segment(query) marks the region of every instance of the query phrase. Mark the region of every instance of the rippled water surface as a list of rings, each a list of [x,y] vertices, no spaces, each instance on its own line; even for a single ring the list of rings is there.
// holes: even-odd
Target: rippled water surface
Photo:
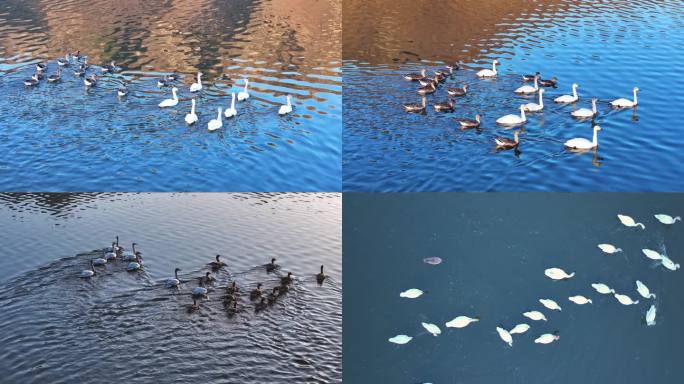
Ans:
[[[684,59],[683,4],[677,1],[608,2],[602,1],[488,1],[410,2],[401,7],[390,7],[386,1],[365,2],[350,0],[344,9],[344,120],[343,187],[345,191],[498,191],[547,190],[580,191],[614,190],[637,191],[679,191],[683,184],[680,118],[679,110],[684,103],[684,82],[677,65]],[[558,87],[545,90],[545,112],[530,117],[521,136],[520,153],[494,151],[495,136],[513,137],[513,131],[496,126],[496,118],[517,112],[520,104],[536,101],[536,97],[519,97],[512,92],[522,84],[520,75],[540,71],[543,78],[558,77]],[[457,72],[434,94],[429,96],[426,115],[404,113],[402,104],[420,102],[415,83],[404,81],[402,74],[426,68],[433,70],[461,60],[467,69]],[[564,151],[563,142],[574,137],[592,138],[591,121],[578,121],[569,115],[574,108],[591,108],[591,97],[598,97],[599,116],[594,121],[601,126],[598,151],[579,154]],[[466,84],[470,84],[470,95],[456,100],[456,112],[437,114],[431,105],[447,99],[446,88]],[[640,87],[638,109],[614,111],[608,102],[621,97],[632,99],[632,87]],[[572,82],[578,83],[579,100],[575,106],[553,105],[552,98],[569,93]],[[475,70],[490,66],[494,57],[501,62],[497,80],[477,80]],[[455,118],[472,118],[478,113],[484,117],[481,129],[461,131]]]
[[[183,194],[179,195],[159,194],[50,194],[30,195],[0,194],[0,228],[4,252],[0,258],[0,370],[4,381],[28,383],[126,382],[333,383],[341,383],[341,197],[337,194]],[[88,282],[76,276],[117,233],[126,249],[134,240],[143,254],[144,273],[126,273],[123,262],[110,263]],[[290,291],[266,310],[256,314],[246,292],[261,282],[267,289],[275,286],[286,271],[294,272],[295,280]],[[190,291],[218,252],[229,266],[214,274],[217,280],[199,312],[189,313]],[[221,303],[225,285],[234,280],[242,287],[238,314],[230,318]],[[180,267],[181,290],[165,289],[163,281]],[[319,287],[314,276],[323,263],[329,278]],[[282,269],[268,274],[263,266],[274,256]]]
[[[682,196],[663,194],[505,194],[346,194],[344,198],[344,274],[354,277],[354,284],[346,284],[344,294],[344,382],[357,383],[615,383],[680,383],[679,367],[684,351],[684,335],[680,331],[684,318],[681,296],[684,292],[684,271],[669,271],[642,255],[641,248],[655,249],[681,264],[684,259],[683,223],[668,227],[654,220],[654,213],[682,214],[684,203]],[[589,285],[598,281],[640,302],[634,306],[622,306],[614,297],[600,295]],[[499,325],[509,330],[522,321],[532,326],[524,335],[514,335],[512,348],[500,339],[495,328]],[[567,281],[553,281],[544,276],[544,269],[556,266],[577,274]],[[444,324],[459,315],[478,316],[481,320],[462,329],[446,328]],[[645,230],[625,227],[618,222],[615,214],[623,212],[645,224]],[[560,340],[548,345],[534,344],[538,335],[559,331]],[[637,278],[647,285],[657,298],[645,300],[635,291]],[[416,287],[427,293],[414,300],[399,297],[399,292]],[[534,322],[522,316],[523,311],[541,310],[549,320]],[[548,311],[537,301],[543,297],[557,301],[563,311]],[[609,242],[625,250],[621,253],[603,254],[596,245]],[[657,309],[655,326],[644,325],[645,313],[653,303]],[[391,344],[388,339],[400,333],[415,337],[406,345]],[[438,324],[443,334],[435,337],[426,332],[420,322]],[[594,303],[580,306],[567,300],[575,294],[591,298]],[[440,265],[425,264],[425,257],[441,257]]]
[[[240,0],[166,1],[82,1],[29,0],[0,2],[0,150],[0,183],[5,191],[331,191],[340,190],[341,122],[340,1],[288,0],[244,1]],[[56,59],[79,48],[93,66],[91,72],[100,73],[100,66],[115,60],[122,72],[103,76],[97,86],[87,92],[81,79],[73,75],[73,67],[63,73],[61,83],[47,84],[44,79],[36,88],[26,88],[23,84],[40,60],[50,60],[48,74],[56,72]],[[207,132],[207,123],[216,116],[218,107],[228,107],[231,93],[240,91],[246,78],[250,80],[251,98],[237,105],[238,116],[225,122],[221,131]],[[174,71],[181,75],[178,85],[180,102],[175,108],[161,109],[156,105],[172,95],[169,88],[157,88],[157,79]],[[197,97],[199,122],[190,128],[183,122],[192,98]],[[288,93],[293,97],[294,111],[283,118],[276,112]],[[198,71],[204,72],[204,90],[192,95],[188,89]],[[124,82],[128,84],[129,96],[119,100],[116,91]]]

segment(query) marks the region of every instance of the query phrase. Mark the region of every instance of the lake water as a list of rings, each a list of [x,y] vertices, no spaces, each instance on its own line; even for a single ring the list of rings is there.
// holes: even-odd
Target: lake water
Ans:
[[[340,49],[341,23],[339,1],[282,0],[266,1],[175,1],[171,2],[30,0],[0,2],[0,153],[0,184],[5,191],[339,191],[341,174],[341,72]],[[97,86],[86,92],[82,79],[73,75],[73,67],[63,73],[61,83],[47,84],[44,79],[36,88],[26,88],[23,84],[40,60],[50,60],[48,74],[56,72],[56,59],[79,48],[94,66],[92,72],[100,73],[98,66],[114,60],[123,72],[103,76]],[[207,123],[216,116],[218,107],[228,107],[231,93],[241,91],[246,78],[250,80],[250,99],[237,104],[238,116],[226,121],[220,131],[208,132]],[[176,71],[181,77],[177,84],[180,102],[175,108],[159,109],[158,103],[172,96],[169,88],[157,88],[157,79]],[[189,128],[184,121],[192,98],[197,97],[199,122]],[[277,112],[289,93],[293,98],[294,112],[282,118]],[[188,91],[198,71],[202,71],[204,89],[196,95]],[[116,90],[126,81],[130,94],[119,100]]]
[[[684,257],[683,223],[668,227],[654,220],[655,213],[682,214],[684,196],[669,194],[491,194],[343,194],[344,272],[354,280],[344,285],[344,382],[357,383],[535,383],[678,383],[680,359],[684,352],[684,337],[680,331],[684,316],[680,298],[684,291],[683,270],[670,271],[643,256],[641,248],[655,249],[681,264]],[[633,306],[622,306],[614,297],[599,295],[589,284],[600,281],[640,302]],[[503,342],[494,329],[500,324],[508,330],[522,321],[532,325],[527,334],[515,335],[512,348]],[[481,320],[462,329],[446,328],[444,323],[460,315],[479,316]],[[545,268],[558,267],[577,274],[567,281],[553,281],[544,276]],[[645,224],[645,230],[624,227],[615,216],[623,212]],[[549,345],[535,344],[533,340],[542,334],[558,331],[561,339]],[[644,299],[635,291],[638,278],[656,295],[656,299]],[[643,325],[645,313],[652,303],[657,306],[656,326]],[[611,243],[625,250],[621,253],[606,255],[596,247],[600,243]],[[546,310],[537,300],[541,298],[556,299],[563,312]],[[416,299],[399,298],[399,292],[416,287],[427,293]],[[521,316],[527,310],[541,310],[549,321],[532,321]],[[427,333],[420,322],[437,323],[443,332],[437,338]],[[578,293],[592,299],[593,303],[582,306],[571,303],[567,298]],[[415,337],[406,345],[396,345],[387,341],[398,333]],[[427,265],[422,259],[435,256],[444,259],[440,265]]]
[[[343,67],[344,85],[343,190],[351,191],[682,191],[684,177],[679,112],[684,102],[684,80],[678,74],[678,63],[684,59],[684,7],[680,1],[607,2],[601,1],[472,1],[412,2],[396,8],[392,2],[349,0],[344,6]],[[558,88],[546,88],[544,112],[530,116],[520,140],[520,153],[493,150],[495,136],[513,137],[513,130],[500,127],[494,122],[501,116],[519,113],[519,104],[537,102],[535,97],[517,97],[512,91],[522,84],[521,75],[538,71],[546,78],[558,76]],[[455,73],[435,94],[429,96],[426,115],[404,113],[403,104],[420,102],[415,83],[405,81],[402,75],[425,68],[433,70],[461,60],[466,69]],[[591,108],[591,97],[599,98],[597,123],[601,126],[598,151],[579,154],[564,150],[563,142],[574,137],[592,138],[591,121],[578,121],[569,115],[574,108]],[[454,113],[436,113],[431,105],[447,99],[446,87],[470,85],[468,97],[457,98]],[[613,110],[608,102],[621,97],[632,99],[632,87],[640,87],[638,109]],[[556,105],[551,101],[557,96],[570,93],[572,82],[578,83],[579,100],[574,107]],[[497,80],[479,80],[474,75],[476,69],[490,68],[493,58],[500,62]],[[481,130],[460,130],[455,118],[473,118],[478,113],[483,116]]]
[[[168,382],[283,383],[288,382],[341,383],[342,292],[341,257],[341,196],[337,194],[1,194],[0,199],[0,231],[4,248],[0,263],[0,371],[4,381],[28,383],[117,382]],[[279,277],[290,270],[296,278],[290,291],[274,305],[256,314],[247,293],[241,294],[238,314],[230,318],[222,304],[223,286],[235,280],[244,292],[253,289],[260,281],[267,289],[279,284]],[[136,241],[144,259],[144,273],[127,273],[122,262],[109,263],[89,282],[76,277],[114,236],[119,235],[123,246],[130,250],[130,242]],[[187,313],[191,289],[197,285],[197,277],[204,274],[215,254],[221,254],[228,267],[215,274],[217,280],[199,312]],[[163,283],[178,266],[183,283],[179,291],[165,288]],[[274,256],[281,270],[268,274],[263,266]],[[322,263],[329,278],[319,286],[314,278]]]

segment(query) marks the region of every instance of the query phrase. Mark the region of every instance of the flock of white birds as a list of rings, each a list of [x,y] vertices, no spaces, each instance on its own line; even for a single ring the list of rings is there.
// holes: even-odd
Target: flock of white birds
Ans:
[[[638,304],[640,300],[635,300],[626,293],[618,293],[607,285],[603,283],[597,282],[590,285],[597,293],[605,295],[613,295],[620,304],[628,306]],[[513,335],[526,333],[531,327],[528,323],[520,323],[509,330],[497,325],[496,330],[500,338],[509,346],[513,347]],[[666,255],[650,249],[642,249],[642,253],[648,258],[658,262],[668,270],[674,271],[679,269],[680,265],[672,260]],[[464,328],[473,323],[480,321],[479,317],[460,315],[445,323],[446,328]],[[561,268],[553,267],[545,270],[545,276],[553,280],[567,280],[575,277],[575,272],[568,273]],[[656,295],[640,280],[636,280],[636,292],[646,300],[655,299]],[[541,334],[533,341],[538,344],[549,344],[560,339],[558,332]],[[626,215],[618,214],[617,218],[624,226],[645,229],[645,225]],[[556,300],[548,298],[540,298],[539,303],[545,308],[552,311],[561,311],[561,307]],[[399,293],[400,298],[416,299],[422,296],[425,292],[417,288],[412,288]],[[541,311],[531,310],[521,314],[526,318],[533,321],[547,321],[546,316]],[[664,214],[657,214],[653,216],[662,224],[671,225],[682,219],[678,216],[674,217]],[[645,323],[649,326],[655,325],[656,313],[656,306],[652,303],[645,315]],[[568,296],[569,301],[577,305],[592,304],[592,299],[582,295]],[[603,243],[597,245],[601,251],[608,254],[622,252],[622,249],[612,244]],[[389,338],[389,342],[401,345],[409,343],[414,337],[403,334]],[[437,324],[422,322],[422,326],[426,331],[434,336],[439,336],[442,332]]]

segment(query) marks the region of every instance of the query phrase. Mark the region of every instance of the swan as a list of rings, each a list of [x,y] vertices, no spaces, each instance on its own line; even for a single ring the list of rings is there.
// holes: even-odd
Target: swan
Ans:
[[[676,263],[676,264],[668,257],[664,255],[662,255],[661,263],[664,266],[668,269],[674,271],[680,268],[680,264]]]
[[[324,274],[323,269],[324,271],[324,267],[322,264],[320,268],[320,274],[319,272],[316,276],[316,279],[318,284],[322,284],[326,277],[328,277]]]
[[[637,93],[639,90],[639,88],[634,86],[633,91],[633,95],[634,99],[630,100],[623,98],[618,99],[611,101],[611,105],[614,107],[621,108],[627,108],[636,107],[637,105]]]
[[[45,71],[47,68],[47,62],[40,62],[36,64],[36,71],[41,72]]]
[[[93,277],[96,273],[93,262],[91,261],[90,265],[90,269],[82,270],[79,275],[79,277],[84,278],[88,278]]]
[[[225,110],[224,114],[226,118],[230,118],[231,117],[236,116],[237,112],[235,106],[235,101],[236,97],[235,93],[231,93],[231,103],[230,107]]]
[[[71,59],[71,55],[68,53],[67,53],[64,58],[61,58],[57,59],[57,62],[58,66],[63,67],[67,67],[70,65]]]
[[[603,294],[614,294],[615,290],[602,283],[592,283],[591,285],[598,293]]]
[[[574,83],[573,85],[572,83],[572,95],[566,95],[560,96],[554,99],[554,102],[559,103],[572,103],[577,101],[578,99],[577,90],[578,84]]]
[[[220,129],[222,126],[222,110],[220,106],[218,109],[218,114],[216,119],[213,119],[208,122],[208,126],[207,127],[209,131],[214,131]]]
[[[524,105],[520,105],[520,116],[511,114],[503,116],[496,120],[496,123],[502,125],[511,126],[523,124],[526,122],[525,111]]]
[[[506,149],[517,148],[519,144],[519,132],[515,130],[514,135],[514,139],[512,140],[508,138],[504,137],[496,137],[495,140],[496,146],[499,148]]]
[[[633,301],[629,296],[621,294],[615,293],[614,296],[621,304],[626,305],[632,305],[637,304],[639,303],[638,299],[637,301]]]
[[[179,101],[177,95],[177,88],[173,86],[172,91],[172,99],[166,99],[159,103],[158,107],[163,108],[168,107],[172,107],[177,105]]]
[[[476,114],[475,119],[471,119],[463,118],[459,119],[458,121],[461,126],[461,129],[476,128],[480,127],[481,121],[481,116],[478,114]]]
[[[453,101],[449,100],[446,100],[448,101],[437,103],[436,102],[433,106],[436,112],[450,112],[454,110],[455,104]]]
[[[78,69],[74,71],[74,75],[80,77],[84,76],[86,72],[86,68],[84,64],[80,64],[82,65],[79,65]]]
[[[104,258],[107,260],[113,260],[117,258],[115,243],[112,243],[112,247],[107,251],[104,253]]]
[[[592,142],[585,138],[575,138],[568,140],[564,143],[564,146],[569,149],[574,149],[583,150],[590,149],[594,148],[598,146],[598,141],[597,136],[598,132],[602,128],[596,124],[593,128],[593,135]]]
[[[49,83],[53,83],[58,82],[61,78],[61,74],[62,72],[61,67],[58,67],[56,73],[48,76],[47,78],[47,82]]]
[[[92,260],[93,265],[100,266],[102,266],[106,264],[107,262],[107,260],[104,256],[104,251],[103,253],[103,257],[96,258]]]
[[[523,323],[519,324],[517,324],[514,328],[509,331],[510,334],[522,334],[526,332],[531,327],[527,324]]]
[[[193,83],[190,88],[190,92],[197,92],[201,90],[202,88],[201,76],[204,74],[202,72],[198,72],[197,77],[197,83]]]
[[[39,84],[38,72],[29,79],[23,81],[24,85],[28,87],[35,86]]]
[[[118,71],[120,68],[115,65],[115,61],[112,60],[110,64],[108,65],[103,65],[101,69],[102,73],[107,73],[112,72],[110,73],[118,72]]]
[[[519,94],[531,94],[536,92],[539,90],[538,81],[538,77],[535,76],[534,81],[534,86],[526,85],[524,85],[518,88],[514,91],[514,93]]]
[[[641,281],[637,280],[636,279],[636,284],[638,293],[643,297],[647,299],[655,299],[656,295],[650,292],[649,288],[643,283]]]
[[[467,94],[468,86],[467,84],[464,84],[462,88],[448,88],[447,91],[448,95],[454,97],[461,97],[466,95]]]
[[[611,244],[607,244],[603,243],[605,244],[598,244],[598,248],[599,248],[605,253],[611,254],[624,251],[620,248],[618,248]]]
[[[656,312],[656,308],[655,305],[651,305],[651,306],[647,312],[645,318],[647,326],[651,326],[655,325]]]
[[[548,344],[553,342],[557,340],[559,340],[560,336],[555,334],[547,334],[540,335],[534,342],[538,344]]]
[[[408,104],[404,105],[404,108],[406,112],[414,113],[418,112],[422,112],[426,110],[426,99],[424,95],[422,98],[422,104]]]
[[[281,285],[287,285],[293,283],[292,272],[288,272],[287,276],[281,278]]]
[[[271,263],[266,264],[266,270],[267,272],[271,272],[275,271],[278,267],[278,265],[274,262],[276,262],[276,258],[272,258],[270,262]]]
[[[581,295],[577,295],[567,298],[571,301],[579,305],[583,305],[589,303],[587,304],[592,304],[592,300],[585,297]]]
[[[208,291],[204,286],[204,276],[200,277],[199,278],[199,286],[192,289],[192,296],[197,297],[205,296],[209,292]]]
[[[469,325],[470,323],[479,321],[478,317],[473,318],[466,316],[458,316],[445,324],[446,327],[455,328],[463,328]]]
[[[128,89],[126,84],[124,84],[119,88],[117,90],[117,95],[120,97],[125,97],[128,93]]]
[[[220,260],[221,255],[217,254],[215,257],[215,261],[210,262],[209,264],[212,269],[216,270],[226,266],[226,263],[225,263],[221,261]]]
[[[174,273],[175,278],[168,278],[165,282],[165,283],[167,287],[177,287],[180,285],[180,281],[178,277],[178,272],[182,270],[179,268],[175,268]]]
[[[434,78],[427,77],[419,80],[419,84],[424,87],[426,86],[433,85],[436,87],[439,83],[439,80],[437,76],[433,77]]]
[[[542,96],[545,91],[544,89],[540,89],[538,92],[539,98],[539,103],[528,103],[523,105],[526,112],[535,112],[542,111],[544,107],[543,100],[543,96]]]
[[[290,95],[287,95],[287,104],[285,105],[281,105],[278,111],[279,116],[280,115],[284,115],[292,112],[291,97]]]
[[[626,215],[618,214],[617,216],[620,222],[624,225],[628,227],[641,227],[642,229],[646,229],[645,228],[644,224],[636,222],[635,221],[632,217]]]
[[[436,85],[433,83],[428,84],[428,85],[418,88],[417,93],[420,95],[425,95],[434,93],[436,90]]]
[[[83,80],[86,87],[92,87],[96,85],[97,83],[98,78],[97,75],[93,74],[90,77],[86,78]]]
[[[563,280],[571,278],[575,275],[575,272],[568,274],[562,269],[553,267],[555,268],[549,268],[545,270],[545,275],[550,278],[554,280]]]
[[[256,288],[250,292],[250,299],[253,300],[254,300],[261,297],[262,296],[262,292],[261,290],[262,284],[260,283],[258,283]]]
[[[389,342],[401,345],[405,344],[411,341],[413,337],[412,337],[405,335],[402,334],[398,335],[388,339]]]
[[[420,297],[424,292],[421,290],[416,288],[412,288],[405,291],[401,292],[399,296],[404,298],[408,298],[412,299]]]
[[[141,269],[142,267],[142,260],[140,256],[140,252],[136,252],[136,261],[130,262],[127,266],[127,271],[137,271]]]
[[[436,325],[435,324],[422,322],[422,326],[430,333],[434,336],[437,336],[442,333],[441,332],[440,328]]]
[[[136,253],[135,246],[138,244],[136,243],[132,243],[132,251],[123,253],[123,261],[135,261],[136,259]]]
[[[186,114],[185,119],[186,124],[191,125],[198,121],[198,117],[196,113],[195,112],[196,104],[196,100],[193,98],[191,101],[192,104],[190,113]]]
[[[158,79],[157,82],[157,87],[159,87],[160,88],[169,86],[171,82],[169,78],[166,76],[165,75],[162,79]]]
[[[537,321],[544,320],[542,321],[547,321],[547,319],[544,314],[540,312],[535,310],[536,311],[532,311],[524,312],[523,315],[524,316],[532,320]]]
[[[496,329],[501,339],[505,342],[511,347],[512,347],[513,341],[511,334],[506,330],[501,327],[496,327]]]
[[[417,81],[426,77],[426,69],[422,69],[420,73],[410,73],[406,74],[403,76],[405,80],[410,81]]]
[[[483,69],[477,72],[476,76],[481,78],[490,77],[495,77],[497,74],[496,65],[499,64],[498,60],[494,59],[492,63],[492,69]]]
[[[593,97],[592,102],[592,109],[582,108],[579,109],[571,112],[571,116],[578,118],[592,118],[596,116],[597,114],[597,106],[596,108],[597,99]]]
[[[642,249],[642,253],[647,257],[650,259],[659,261],[662,260],[663,256],[659,253],[653,250],[649,249]]]
[[[249,79],[245,79],[245,83],[243,91],[239,92],[237,96],[238,100],[239,101],[243,101],[249,98],[250,96],[248,92]]]
[[[673,224],[678,221],[682,221],[680,216],[673,217],[666,214],[657,214],[653,216],[657,219],[657,220],[663,224],[667,224],[668,225]]]
[[[553,300],[549,299],[539,299],[539,301],[542,305],[548,309],[562,311],[561,307]]]
[[[268,304],[271,305],[275,303],[276,302],[279,295],[278,290],[279,292],[279,287],[274,287],[271,293],[269,293],[268,298]]]

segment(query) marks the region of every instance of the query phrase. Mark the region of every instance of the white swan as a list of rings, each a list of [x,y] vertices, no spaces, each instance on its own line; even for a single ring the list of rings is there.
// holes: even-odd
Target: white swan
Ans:
[[[542,96],[545,91],[544,89],[540,89],[538,92],[539,98],[539,103],[530,103],[524,104],[524,107],[525,111],[530,112],[537,112],[543,110],[544,106],[543,102],[543,98]]]
[[[638,293],[643,297],[647,299],[655,299],[656,295],[650,292],[649,288],[643,283],[641,281],[637,280],[636,279],[636,284]]]
[[[658,261],[662,260],[663,256],[659,253],[653,250],[649,249],[642,249],[642,253],[647,257],[650,259]]]
[[[682,221],[680,216],[673,217],[669,215],[665,214],[658,214],[654,215],[654,217],[663,224],[671,225],[678,221]]]
[[[604,243],[602,244],[598,244],[598,247],[605,253],[611,254],[624,251],[620,248],[618,248],[611,244],[608,244]]]
[[[560,335],[548,334],[549,333],[541,335],[537,338],[534,342],[538,344],[548,344],[560,339]]]
[[[200,277],[199,278],[199,286],[192,289],[192,296],[197,297],[205,296],[208,292],[208,291],[204,286],[204,276]]]
[[[174,272],[174,274],[175,278],[168,278],[165,282],[166,286],[169,287],[177,287],[180,285],[180,281],[178,277],[178,273],[181,269],[180,268],[176,268]]]
[[[534,76],[534,86],[526,85],[524,85],[518,88],[514,91],[514,93],[519,94],[532,94],[538,91],[539,90],[538,81],[538,76]]]
[[[140,252],[136,252],[136,261],[130,262],[127,266],[127,271],[137,271],[141,269],[142,267],[142,261],[140,257]]]
[[[408,336],[401,334],[403,335],[398,335],[388,339],[389,342],[401,345],[405,344],[411,341],[413,337]]]
[[[287,95],[287,104],[280,107],[278,112],[280,115],[284,115],[289,113],[292,112],[291,97],[290,95]]]
[[[628,108],[637,106],[637,93],[639,90],[639,88],[634,86],[633,91],[633,95],[634,99],[630,100],[623,98],[618,99],[611,101],[611,105],[614,107],[621,108]]]
[[[525,110],[524,105],[520,105],[520,116],[511,114],[503,116],[496,120],[496,124],[511,126],[522,124],[526,122]]]
[[[506,330],[500,327],[496,327],[496,329],[501,339],[505,342],[511,347],[512,347],[513,341],[511,334]]]
[[[197,92],[201,90],[202,88],[201,76],[204,74],[202,72],[198,72],[197,77],[197,83],[193,83],[190,88],[190,92]]]
[[[579,305],[583,305],[589,303],[587,304],[592,304],[592,300],[585,297],[581,295],[577,295],[567,298],[571,301]]]
[[[430,333],[434,336],[438,336],[440,333],[441,335],[441,331],[437,325],[430,323],[421,322],[422,326]]]
[[[547,319],[544,314],[540,312],[535,310],[536,311],[532,311],[524,312],[523,315],[524,316],[532,320],[537,321],[544,320],[542,321],[547,321]]]
[[[680,264],[676,263],[675,263],[668,257],[664,255],[662,255],[661,263],[664,266],[668,269],[674,271],[680,268]]]
[[[216,119],[213,119],[208,122],[208,126],[207,126],[209,131],[219,130],[222,126],[222,110],[220,106],[218,109],[218,114]]]
[[[526,332],[526,331],[530,329],[530,327],[528,324],[522,323],[521,324],[517,324],[514,328],[509,331],[510,334],[522,334]]]
[[[231,103],[230,107],[226,109],[224,114],[226,118],[230,118],[231,117],[236,116],[237,112],[235,106],[235,101],[236,97],[235,93],[231,93]]]
[[[245,79],[245,83],[243,91],[239,92],[237,96],[238,100],[238,101],[242,101],[248,99],[250,96],[248,92],[249,79]]]
[[[104,258],[107,260],[112,260],[117,258],[117,256],[116,252],[118,248],[116,245],[117,244],[113,242],[111,247],[106,250],[105,249]]]
[[[598,293],[603,294],[614,294],[615,290],[610,288],[610,287],[605,284],[601,283],[592,283],[591,285]]]
[[[137,260],[136,253],[137,253],[135,247],[138,244],[136,243],[132,243],[132,251],[125,251],[122,256],[123,261],[135,261]]]
[[[647,312],[645,318],[647,326],[651,326],[655,325],[656,312],[656,308],[655,305],[651,305],[651,306]]]
[[[645,228],[644,224],[636,222],[632,217],[626,215],[618,214],[617,216],[620,222],[624,225],[628,227],[639,227],[639,225],[642,229],[646,229]]]
[[[172,99],[166,99],[159,103],[159,107],[161,108],[168,107],[172,107],[177,105],[179,100],[176,93],[178,88],[174,87],[172,89]]]
[[[549,268],[545,270],[545,275],[550,278],[554,280],[562,280],[572,278],[575,274],[575,272],[568,274],[563,270],[559,268]]]
[[[459,316],[444,324],[447,326],[445,327],[458,328],[463,328],[469,325],[470,323],[479,321],[478,317],[473,318],[466,316]]]
[[[559,103],[572,103],[578,100],[577,89],[578,86],[575,82],[572,86],[572,90],[573,94],[571,95],[566,95],[560,96],[554,99],[554,102]]]
[[[542,305],[548,309],[562,311],[561,307],[553,300],[549,299],[539,299],[539,301]]]
[[[496,65],[499,64],[498,60],[494,59],[492,63],[492,69],[483,69],[477,72],[476,75],[478,77],[495,77],[497,74]]]
[[[191,101],[192,105],[190,113],[186,114],[185,118],[185,122],[189,125],[191,125],[198,121],[198,117],[196,113],[195,112],[196,104],[196,100],[193,98]]]
[[[104,251],[103,253],[103,257],[96,258],[92,260],[92,263],[97,266],[102,266],[106,264],[107,262],[106,258],[104,256]]]
[[[577,149],[582,150],[591,149],[597,147],[598,145],[597,133],[601,130],[601,126],[595,125],[593,128],[593,137],[591,142],[585,138],[575,138],[568,140],[564,143],[564,146],[569,149]]]
[[[90,264],[90,269],[80,271],[79,277],[84,278],[89,278],[95,275],[96,273],[94,267],[92,260]]]
[[[578,118],[591,118],[597,115],[597,106],[596,108],[597,99],[593,97],[592,102],[592,109],[582,108],[579,109],[571,112],[571,116]]]
[[[399,296],[404,298],[408,298],[412,299],[420,297],[424,292],[419,289],[413,288],[405,291],[401,292]]]
[[[639,303],[639,301],[633,301],[629,296],[621,294],[615,293],[614,296],[621,304],[626,305],[634,305]]]

